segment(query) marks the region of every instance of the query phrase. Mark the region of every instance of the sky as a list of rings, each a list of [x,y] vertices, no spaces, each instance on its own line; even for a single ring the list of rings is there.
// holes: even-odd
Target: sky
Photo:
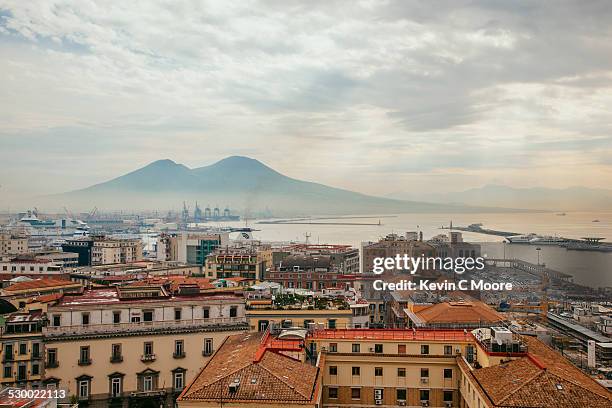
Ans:
[[[55,193],[81,188],[119,176],[159,159],[170,159],[191,167],[203,166],[234,154],[252,157],[289,176],[376,195],[410,191],[439,192],[458,191],[490,184],[563,188],[575,185],[604,188],[612,187],[612,4],[608,1],[419,1],[182,1],[0,0],[0,195],[6,197]]]

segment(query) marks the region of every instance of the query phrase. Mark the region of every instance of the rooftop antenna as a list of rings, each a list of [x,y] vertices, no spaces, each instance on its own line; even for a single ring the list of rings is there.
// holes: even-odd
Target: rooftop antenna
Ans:
[[[311,236],[311,234],[307,232],[305,234],[305,243],[308,244],[309,240],[309,239]]]

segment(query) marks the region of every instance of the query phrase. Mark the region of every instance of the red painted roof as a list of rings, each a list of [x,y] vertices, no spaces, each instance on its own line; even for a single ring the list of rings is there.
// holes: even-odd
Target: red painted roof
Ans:
[[[469,331],[465,332],[462,330],[425,330],[419,329],[415,330],[401,329],[346,329],[330,330],[316,330],[310,337],[314,339],[323,339],[354,340],[358,339],[375,340],[387,340],[420,341],[428,340],[438,341],[473,341],[474,337]]]

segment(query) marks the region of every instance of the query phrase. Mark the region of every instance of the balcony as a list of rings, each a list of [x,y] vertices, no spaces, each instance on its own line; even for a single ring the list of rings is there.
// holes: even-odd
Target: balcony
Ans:
[[[132,323],[106,324],[97,324],[66,326],[48,326],[43,328],[43,334],[49,337],[88,335],[131,332],[149,332],[157,330],[162,331],[181,329],[189,329],[212,328],[221,326],[238,325],[246,325],[246,317],[223,317],[221,318],[159,321]]]
[[[113,363],[118,363],[123,362],[123,358],[122,355],[114,355],[110,357],[110,362]]]
[[[92,364],[92,360],[91,359],[81,360],[82,359],[78,360],[78,365],[81,366],[87,366]]]
[[[151,362],[156,360],[156,355],[154,354],[145,354],[141,356],[141,361],[144,362]]]
[[[185,358],[186,355],[185,352],[183,352],[175,353],[177,352],[173,353],[173,358],[178,359]]]
[[[214,352],[214,350],[203,350],[202,352],[202,356],[206,356],[204,357],[211,356]]]
[[[57,361],[47,361],[47,363],[45,365],[46,368],[58,368],[59,366],[59,362]]]

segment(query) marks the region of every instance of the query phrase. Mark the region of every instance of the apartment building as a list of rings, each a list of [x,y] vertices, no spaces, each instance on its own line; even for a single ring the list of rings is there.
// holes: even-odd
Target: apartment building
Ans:
[[[20,274],[62,274],[64,270],[61,264],[49,259],[43,259],[28,255],[19,255],[19,256],[0,261],[0,273],[8,273],[17,275]]]
[[[68,394],[91,406],[139,406],[148,400],[158,406],[173,406],[176,397],[187,383],[191,381],[228,335],[247,330],[243,298],[234,294],[214,295],[195,294],[191,295],[170,294],[163,286],[134,286],[89,290],[80,295],[64,295],[56,305],[48,307],[47,314],[50,324],[44,328],[46,373],[45,384],[67,390]]]
[[[17,234],[2,232],[0,232],[0,256],[7,255],[15,255],[24,254],[29,251],[28,244],[28,238]]]
[[[455,356],[465,355],[472,360],[474,355],[473,338],[471,334],[460,331],[370,330],[318,330],[308,337],[306,346],[312,356],[322,351],[325,355],[325,370],[323,378],[323,407],[351,406],[352,407],[381,405],[386,406],[459,406],[459,373]]]
[[[98,265],[122,264],[141,261],[143,258],[143,253],[142,242],[138,239],[113,239],[104,237],[94,238],[91,255],[91,265]]]
[[[408,234],[405,236],[400,236],[396,234],[390,234],[376,242],[371,242],[363,243],[361,248],[362,260],[361,271],[365,273],[372,272],[374,265],[374,258],[379,258],[394,257],[397,255],[407,255],[410,257],[421,257],[419,256],[431,257],[436,256],[437,252],[434,246],[426,242],[422,242],[422,234],[419,234],[419,239],[414,239],[414,234]],[[393,269],[388,272],[400,272]]]
[[[43,338],[42,334],[43,320],[43,313],[28,313],[16,312],[7,316],[0,333],[0,340],[1,344],[0,357],[2,364],[2,373],[0,380],[1,387],[16,387],[36,389],[41,388],[44,369],[43,362]]]
[[[156,245],[156,249],[157,259],[161,261],[175,261],[190,264],[204,266],[207,256],[213,252],[216,248],[228,246],[229,242],[229,233],[223,233],[214,234],[210,233],[194,233],[180,232],[182,233],[165,234],[161,234],[158,239]]]
[[[258,267],[257,256],[255,252],[240,250],[235,251],[231,250],[216,251],[208,255],[205,262],[205,276],[212,279],[239,278],[243,278],[253,280],[261,279],[261,274]]]

